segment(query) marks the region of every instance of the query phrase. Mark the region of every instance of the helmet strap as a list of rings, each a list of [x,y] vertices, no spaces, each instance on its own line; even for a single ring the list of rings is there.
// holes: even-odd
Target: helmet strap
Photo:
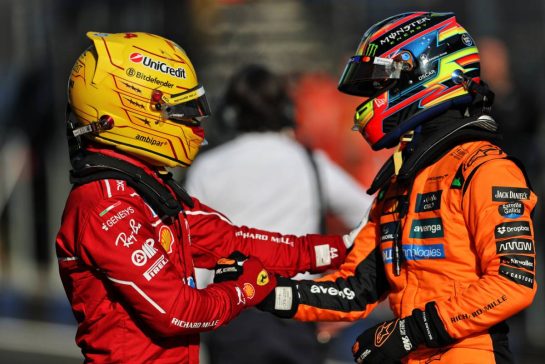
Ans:
[[[414,131],[411,130],[403,135],[400,140],[400,142],[396,148],[396,149],[393,155],[394,169],[395,176],[396,175],[398,175],[403,163],[403,157],[402,155],[403,151],[408,143],[412,142],[414,135]]]

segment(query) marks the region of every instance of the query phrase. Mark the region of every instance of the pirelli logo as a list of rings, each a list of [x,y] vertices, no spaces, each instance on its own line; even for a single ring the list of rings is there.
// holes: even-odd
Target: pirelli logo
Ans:
[[[534,282],[534,274],[529,272],[514,268],[502,265],[500,265],[499,270],[499,275],[503,276],[516,283],[525,286],[529,288],[533,288]]]
[[[502,187],[492,186],[492,200],[495,201],[505,202],[521,200],[528,200],[530,197],[530,192],[529,188],[509,187]]]

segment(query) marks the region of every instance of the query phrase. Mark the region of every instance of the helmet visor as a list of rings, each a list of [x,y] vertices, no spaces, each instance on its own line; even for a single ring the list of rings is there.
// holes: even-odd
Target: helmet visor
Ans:
[[[402,69],[402,63],[389,58],[353,56],[347,64],[343,73],[339,81],[338,88],[341,91],[352,95],[370,97],[390,87],[400,76]]]
[[[198,121],[211,114],[209,105],[206,98],[204,88],[200,85],[195,88],[184,92],[180,94],[173,95],[169,101],[162,109],[162,113],[164,118],[177,122],[179,121],[186,122],[189,120],[195,119]]]

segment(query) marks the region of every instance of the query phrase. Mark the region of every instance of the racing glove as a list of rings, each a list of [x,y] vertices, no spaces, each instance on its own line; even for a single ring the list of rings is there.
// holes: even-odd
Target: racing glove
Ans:
[[[296,281],[276,275],[276,286],[272,292],[256,307],[263,311],[271,313],[280,318],[292,318],[297,311],[299,303],[299,297],[298,295]]]
[[[351,231],[347,234],[343,235],[342,239],[343,239],[344,244],[348,252],[352,249],[356,238],[359,234],[368,221],[368,216],[366,213],[358,225]]]
[[[384,322],[366,330],[358,337],[352,348],[352,352],[357,363],[383,364],[390,363],[397,363],[404,357],[417,348],[420,344],[424,344],[428,347],[442,347],[450,344],[454,341],[446,331],[433,302],[429,302],[426,306],[425,311],[414,309],[411,315],[402,319],[396,319]]]
[[[235,252],[227,258],[220,258],[215,268],[216,275],[214,279],[215,283],[223,284],[233,286],[238,296],[238,303],[248,307],[253,307],[259,303],[273,290],[276,285],[276,277],[269,274],[258,259],[254,257],[245,258],[240,252]]]
[[[228,258],[220,258],[216,263],[214,270],[214,283],[237,280],[243,272],[243,263],[249,258],[238,251],[234,251],[236,252],[231,253]]]

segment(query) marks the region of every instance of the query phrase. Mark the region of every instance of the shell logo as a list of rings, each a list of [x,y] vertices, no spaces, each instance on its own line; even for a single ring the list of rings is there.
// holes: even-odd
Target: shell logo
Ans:
[[[243,292],[247,299],[252,299],[255,295],[255,289],[252,284],[248,283],[245,283],[243,287]]]
[[[171,230],[168,226],[162,225],[159,231],[159,239],[158,239],[161,245],[169,255],[172,251],[172,246],[174,242],[174,238],[173,234]]]

